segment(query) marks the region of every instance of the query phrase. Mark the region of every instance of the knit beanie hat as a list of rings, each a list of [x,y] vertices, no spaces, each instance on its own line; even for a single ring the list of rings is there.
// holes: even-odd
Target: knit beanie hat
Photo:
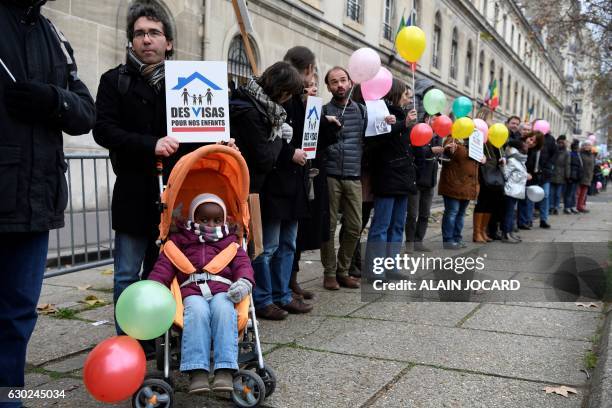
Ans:
[[[226,207],[224,202],[221,198],[214,194],[209,193],[205,193],[197,196],[193,199],[190,205],[189,214],[189,219],[195,222],[194,218],[195,212],[199,205],[206,203],[214,203],[218,205],[222,208],[224,215],[224,220],[223,218],[224,225],[227,221],[227,212]]]

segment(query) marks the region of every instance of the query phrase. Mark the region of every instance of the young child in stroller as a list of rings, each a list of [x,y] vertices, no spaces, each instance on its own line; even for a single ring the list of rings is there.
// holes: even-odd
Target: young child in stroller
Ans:
[[[189,211],[189,220],[185,221],[176,220],[176,231],[171,233],[169,237],[200,273],[185,274],[178,270],[163,252],[148,277],[169,287],[174,277],[179,281],[184,307],[184,324],[182,337],[180,371],[190,373],[189,393],[198,393],[210,391],[209,380],[211,342],[214,350],[214,379],[212,387],[213,392],[231,392],[233,388],[232,374],[238,367],[238,340],[237,315],[234,306],[251,293],[254,282],[254,273],[248,256],[242,247],[238,248],[236,255],[226,268],[216,275],[208,274],[202,270],[206,264],[227,247],[238,243],[235,226],[228,223],[226,206],[221,198],[213,194],[200,194],[192,200]]]

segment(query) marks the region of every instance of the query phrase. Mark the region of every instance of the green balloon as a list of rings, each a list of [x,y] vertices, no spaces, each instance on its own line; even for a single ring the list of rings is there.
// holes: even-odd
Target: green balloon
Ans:
[[[116,304],[115,312],[117,322],[122,330],[131,337],[141,340],[148,340],[156,338],[165,333],[171,326],[173,322],[176,310],[176,303],[169,289],[160,283],[150,280],[143,280],[134,283],[127,287],[121,294]]]
[[[472,112],[472,101],[468,98],[464,96],[460,96],[454,100],[452,108],[455,118],[459,118],[467,116]]]
[[[423,101],[424,109],[429,115],[433,115],[442,112],[446,106],[446,97],[444,93],[440,90],[435,88],[428,91],[425,95]]]

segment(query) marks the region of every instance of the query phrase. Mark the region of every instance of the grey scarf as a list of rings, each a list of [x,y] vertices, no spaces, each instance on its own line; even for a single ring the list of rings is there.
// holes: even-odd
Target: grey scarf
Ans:
[[[272,141],[279,137],[282,137],[282,124],[286,121],[287,114],[285,110],[282,106],[271,100],[256,81],[255,79],[251,79],[244,89],[251,96],[263,107],[268,117],[272,124],[272,132],[268,137],[268,141]]]
[[[138,58],[131,47],[128,47],[126,61],[127,65],[132,67],[137,70],[140,74],[148,83],[152,87],[156,93],[159,93],[162,87],[165,74],[164,65],[164,60],[156,64],[143,64]]]

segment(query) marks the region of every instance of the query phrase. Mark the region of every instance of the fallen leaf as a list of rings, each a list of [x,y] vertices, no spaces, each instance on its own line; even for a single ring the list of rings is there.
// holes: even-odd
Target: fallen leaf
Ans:
[[[564,386],[554,387],[546,387],[542,389],[547,393],[545,394],[555,393],[559,395],[561,395],[567,398],[569,393],[577,394],[577,391],[573,388],[568,387],[563,385]]]
[[[93,286],[89,284],[81,286],[77,286],[77,289],[81,291],[84,291],[91,288]]]
[[[112,275],[113,273],[113,269],[107,269],[103,271],[100,273],[103,275]]]
[[[592,308],[597,308],[600,306],[596,303],[592,303],[594,302],[588,303],[582,303],[578,302],[574,304],[579,307]]]
[[[81,303],[85,303],[91,306],[93,306],[99,304],[105,304],[105,301],[102,300],[98,298],[94,295],[88,295],[90,296],[86,296],[81,302]]]
[[[40,304],[37,306],[37,310],[39,314],[46,315],[56,313],[57,311],[54,304]]]

